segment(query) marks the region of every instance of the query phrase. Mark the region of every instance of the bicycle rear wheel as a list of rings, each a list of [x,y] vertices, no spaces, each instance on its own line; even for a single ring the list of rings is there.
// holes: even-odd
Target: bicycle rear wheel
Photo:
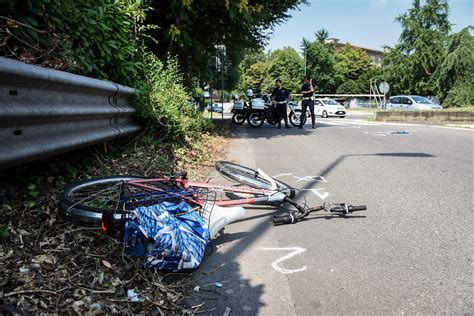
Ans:
[[[217,161],[216,164],[216,169],[225,177],[251,187],[259,189],[271,190],[271,185],[269,181],[265,179],[258,175],[256,170],[243,166],[229,162],[223,161]],[[295,193],[295,189],[283,182],[278,180],[274,179],[277,185],[279,191],[283,192],[290,198],[294,197]]]
[[[179,188],[174,182],[158,181],[145,183],[154,189],[142,188],[127,182],[133,180],[145,179],[145,178],[126,176],[115,176],[111,177],[91,179],[73,184],[66,187],[59,197],[59,213],[66,218],[77,221],[100,225],[103,211],[110,211],[115,213],[114,218],[119,220],[124,212],[130,211],[139,206],[144,206],[158,203],[164,201],[173,202],[181,199],[185,196],[192,198],[194,194],[192,190]]]

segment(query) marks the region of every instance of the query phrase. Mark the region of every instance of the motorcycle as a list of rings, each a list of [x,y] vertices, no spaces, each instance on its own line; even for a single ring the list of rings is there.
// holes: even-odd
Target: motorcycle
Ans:
[[[249,116],[247,120],[250,127],[255,128],[261,127],[265,121],[272,125],[277,124],[279,120],[275,108],[268,98],[266,103],[264,98],[257,99],[252,99],[252,111]]]
[[[299,127],[301,123],[302,120],[304,125],[306,121],[310,116],[309,108],[303,116],[302,111],[302,110],[298,108],[298,104],[294,101],[290,101],[288,104],[289,110],[290,108],[289,118],[290,124],[291,124],[295,127]]]
[[[243,101],[239,100],[239,96],[235,93],[232,97],[233,101],[234,99],[232,110],[231,108],[231,113],[233,113],[232,120],[233,123],[237,125],[242,125],[247,119],[251,108],[250,104],[246,101]],[[247,97],[248,95],[249,94],[247,90]]]

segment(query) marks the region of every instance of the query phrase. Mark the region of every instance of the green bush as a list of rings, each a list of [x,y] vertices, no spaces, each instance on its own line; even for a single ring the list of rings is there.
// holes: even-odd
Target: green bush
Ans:
[[[146,30],[155,26],[142,23],[146,14],[145,0],[116,1],[112,0],[25,0],[21,1],[7,0],[5,5],[0,6],[0,34],[7,34],[0,46],[0,54],[24,61],[101,79],[106,79],[123,84],[137,87],[138,91],[137,103],[142,117],[149,121],[148,124],[162,142],[182,142],[210,128],[210,122],[206,120],[188,104],[188,98],[191,94],[184,89],[176,60],[171,58],[162,64],[152,53],[147,53],[141,38],[146,35]]]
[[[137,33],[135,24],[144,11],[140,1],[85,0],[80,1],[68,0],[26,0],[22,1],[8,0],[0,6],[0,15],[10,18],[0,20],[0,34],[6,35],[0,48],[0,55],[13,57],[22,61],[39,64],[61,70],[65,70],[84,75],[102,79],[106,79],[125,84],[130,84],[132,77],[138,74],[142,66],[138,52]]]
[[[153,54],[149,53],[144,55],[144,62],[147,66],[144,70],[143,78],[135,84],[138,90],[136,103],[142,117],[148,121],[151,129],[165,141],[176,142],[185,142],[194,137],[198,137],[201,132],[209,130],[211,126],[211,122],[203,117],[201,111],[196,111],[188,102],[189,94],[182,85],[182,76],[179,72],[177,62],[174,58],[170,58],[164,63],[159,60]]]

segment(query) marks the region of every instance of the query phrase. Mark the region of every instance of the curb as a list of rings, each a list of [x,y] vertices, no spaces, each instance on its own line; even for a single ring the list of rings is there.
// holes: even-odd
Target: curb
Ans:
[[[474,123],[474,112],[460,111],[445,112],[437,111],[376,111],[375,114],[375,121],[421,121],[437,123],[442,123],[449,122],[455,124],[455,123],[464,124]]]

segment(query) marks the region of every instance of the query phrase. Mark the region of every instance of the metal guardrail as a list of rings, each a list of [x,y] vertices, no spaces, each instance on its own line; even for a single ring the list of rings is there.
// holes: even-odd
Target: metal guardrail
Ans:
[[[0,57],[0,170],[5,169],[25,163],[127,135],[138,131],[141,127],[133,121],[132,117],[136,110],[132,105],[134,89],[109,82],[26,64],[18,61]]]
[[[319,97],[334,97],[338,98],[347,97],[367,97],[365,98],[377,96],[378,97],[384,97],[384,95],[382,94],[340,94],[314,94],[314,97],[318,98]],[[302,96],[302,94],[292,94],[292,96]]]

